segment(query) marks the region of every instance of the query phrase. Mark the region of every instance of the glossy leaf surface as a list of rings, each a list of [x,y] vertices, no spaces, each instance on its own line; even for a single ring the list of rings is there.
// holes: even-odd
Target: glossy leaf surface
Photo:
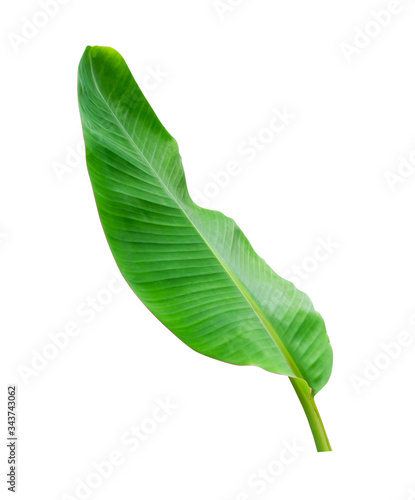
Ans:
[[[121,55],[113,49],[102,47],[87,47],[79,67],[78,91],[89,173],[99,214],[110,248],[123,275],[136,294],[156,317],[179,338],[194,350],[216,359],[239,365],[255,365],[272,372],[305,381],[315,395],[326,383],[332,370],[332,351],[323,320],[307,296],[277,274],[257,255],[237,224],[221,213],[200,208],[190,198],[177,144],[160,122],[139,88]],[[267,232],[267,217],[257,213],[258,221]]]

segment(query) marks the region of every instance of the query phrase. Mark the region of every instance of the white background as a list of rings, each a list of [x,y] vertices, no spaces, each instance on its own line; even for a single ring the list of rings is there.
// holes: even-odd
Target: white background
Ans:
[[[410,499],[415,486],[414,461],[415,240],[414,236],[415,176],[410,164],[398,174],[400,157],[415,159],[415,5],[409,0],[389,3],[377,0],[224,1],[223,12],[213,0],[65,1],[46,19],[37,0],[2,1],[1,78],[2,160],[0,191],[1,343],[1,494],[13,498],[6,485],[6,384],[18,384],[19,440],[18,497],[25,500],[82,498],[109,499],[253,500],[286,499]],[[256,249],[279,274],[288,275],[299,265],[303,276],[299,284],[323,315],[334,350],[334,369],[329,383],[315,398],[335,452],[317,454],[304,414],[288,379],[251,367],[235,367],[195,354],[159,323],[124,284],[122,293],[108,295],[116,266],[101,229],[82,153],[74,153],[82,139],[76,92],[77,66],[86,45],[109,45],[121,52],[163,123],[179,143],[191,193],[211,193],[203,204],[235,218]],[[158,399],[167,399],[177,407],[134,452],[120,440],[133,424],[148,425]],[[251,136],[265,137],[275,107],[296,117],[249,161],[239,148]],[[107,461],[113,450],[119,450],[123,462],[95,489],[82,497],[75,490],[80,481],[97,481],[92,463]],[[80,332],[38,369],[31,365],[67,323],[77,323]],[[224,188],[213,188],[211,175],[223,171],[231,160],[241,167]],[[278,466],[279,454],[294,440],[301,450],[291,464]],[[407,343],[392,360],[381,345],[397,341],[405,330]],[[317,263],[313,256],[322,238],[336,246]],[[88,297],[107,301],[98,313],[86,315]],[[395,12],[382,18],[385,26],[371,23],[373,14],[389,7]],[[270,466],[275,473],[261,489],[257,475]],[[368,362],[383,366],[367,373]],[[372,30],[367,39],[356,28]],[[30,27],[24,18],[44,27]]]

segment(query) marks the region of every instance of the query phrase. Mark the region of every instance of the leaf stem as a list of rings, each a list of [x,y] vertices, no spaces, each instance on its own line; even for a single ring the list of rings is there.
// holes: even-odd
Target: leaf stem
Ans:
[[[294,378],[289,378],[302,405],[310,426],[318,452],[332,451],[324,426],[314,400],[314,397],[311,393],[307,384],[302,380]]]

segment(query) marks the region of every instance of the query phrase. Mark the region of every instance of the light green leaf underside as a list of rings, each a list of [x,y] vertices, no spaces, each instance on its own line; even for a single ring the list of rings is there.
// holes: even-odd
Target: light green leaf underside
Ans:
[[[88,168],[101,221],[112,252],[123,275],[136,294],[157,318],[186,344],[198,352],[219,360],[239,365],[256,365],[269,371],[305,380],[315,395],[331,377],[332,351],[322,318],[314,309],[309,298],[291,283],[281,278],[257,255],[236,223],[221,213],[204,209],[196,205],[189,196],[177,144],[162,125],[137,85],[121,55],[113,49],[102,47],[87,47],[80,64],[78,88],[80,109],[86,146]]]

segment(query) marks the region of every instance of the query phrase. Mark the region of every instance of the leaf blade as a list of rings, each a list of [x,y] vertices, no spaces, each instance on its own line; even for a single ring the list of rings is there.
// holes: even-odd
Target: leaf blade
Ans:
[[[110,247],[124,277],[141,300],[169,329],[194,350],[219,360],[240,365],[252,364],[273,372],[305,380],[315,395],[325,384],[331,373],[332,351],[321,316],[315,311],[309,298],[292,284],[276,275],[256,253],[234,221],[220,213],[201,208],[192,201],[188,192],[177,144],[160,122],[137,85],[123,58],[112,48],[88,47],[79,66],[79,101],[87,152],[87,164],[101,221]]]

